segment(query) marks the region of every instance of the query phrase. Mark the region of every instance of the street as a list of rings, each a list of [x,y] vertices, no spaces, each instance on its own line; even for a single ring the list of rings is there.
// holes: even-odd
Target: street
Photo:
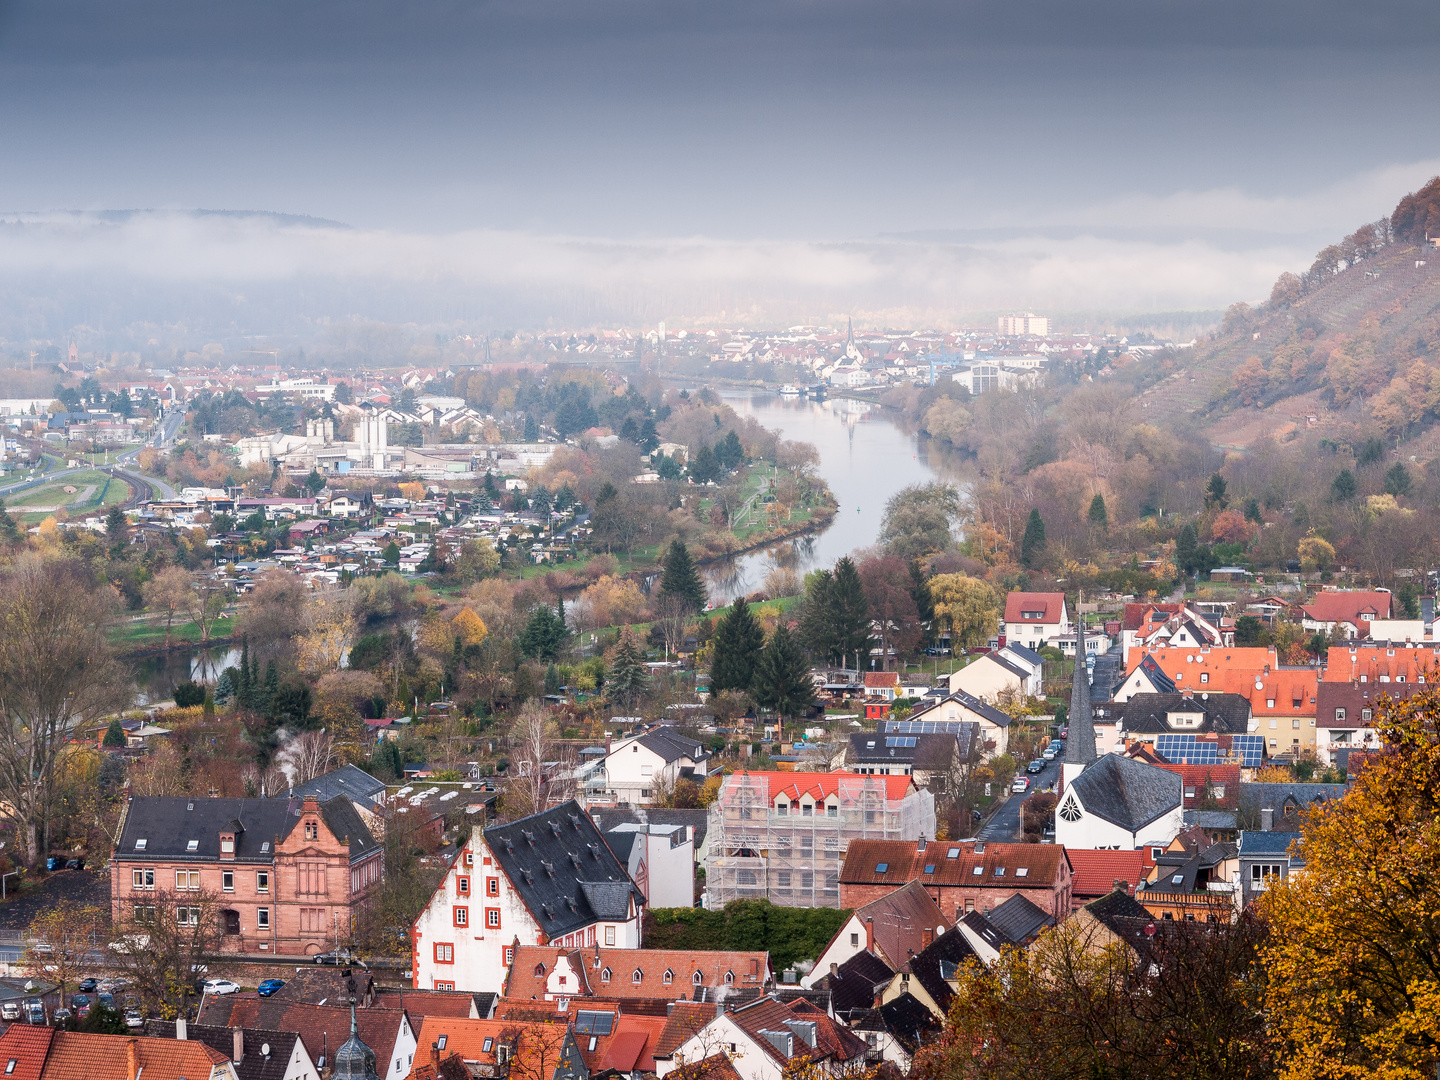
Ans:
[[[1008,842],[1018,840],[1020,831],[1020,804],[1031,794],[1057,784],[1061,773],[1060,761],[1056,760],[1046,763],[1044,770],[1038,774],[1033,775],[1023,772],[1029,761],[1021,763],[1019,775],[1028,777],[1031,782],[1029,789],[1023,794],[1012,792],[979,834],[978,839],[999,842]]]

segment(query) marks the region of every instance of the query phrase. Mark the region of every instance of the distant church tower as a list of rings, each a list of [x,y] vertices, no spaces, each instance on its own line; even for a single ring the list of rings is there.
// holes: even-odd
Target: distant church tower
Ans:
[[[1085,658],[1085,627],[1083,613],[1079,610],[1080,598],[1077,594],[1075,663],[1068,723],[1065,757],[1062,769],[1063,783],[1066,787],[1091,763],[1097,760],[1095,733],[1089,695],[1089,687]]]

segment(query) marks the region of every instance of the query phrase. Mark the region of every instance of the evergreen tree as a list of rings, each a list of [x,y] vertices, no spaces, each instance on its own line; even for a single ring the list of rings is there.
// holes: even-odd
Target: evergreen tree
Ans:
[[[326,487],[326,481],[316,468],[313,467],[305,482],[305,486],[312,496],[316,496]]]
[[[398,546],[393,540],[383,549],[382,556],[383,562],[392,566],[398,566],[401,554]]]
[[[18,542],[21,538],[18,527],[5,505],[3,499],[0,499],[0,539],[7,543],[13,544]]]
[[[110,721],[103,739],[103,747],[125,747],[127,741],[124,731],[119,719],[115,718]]]
[[[831,617],[831,594],[833,587],[833,573],[829,570],[818,570],[806,576],[805,600],[799,623],[799,635],[805,647],[828,663],[838,662],[839,650],[835,641]]]
[[[744,449],[735,430],[731,429],[724,440],[718,444],[715,451],[719,464],[726,470],[734,469],[744,462]]]
[[[1263,517],[1260,506],[1257,499],[1252,498],[1246,502],[1244,513],[1244,517],[1248,520],[1257,524],[1263,524]]]
[[[1412,479],[1404,464],[1398,461],[1385,473],[1384,486],[1385,492],[1393,496],[1402,497],[1410,494],[1412,486]]]
[[[912,559],[908,565],[911,582],[910,590],[923,631],[920,646],[927,646],[935,642],[935,614],[933,597],[923,568],[918,559]]]
[[[381,739],[377,744],[371,758],[371,773],[382,779],[402,779],[404,774],[404,762],[397,743],[390,739]]]
[[[1358,485],[1354,474],[1348,469],[1342,469],[1333,480],[1331,487],[1332,500],[1338,502],[1349,501],[1357,495]]]
[[[863,659],[868,656],[872,625],[869,607],[858,571],[852,560],[847,556],[837,561],[830,591],[830,617],[833,629],[833,641],[841,664],[848,663],[852,657],[858,669],[863,667]]]
[[[527,413],[524,426],[523,440],[528,443],[533,443],[538,441],[540,436],[538,424],[534,415]]]
[[[276,704],[280,685],[278,668],[273,658],[266,666],[263,692],[262,690],[263,699],[259,704],[261,711],[268,715],[272,715]]]
[[[253,685],[251,676],[250,657],[248,642],[248,635],[243,635],[242,640],[242,648],[236,689],[237,703],[241,709],[248,709],[252,707],[253,697]]]
[[[558,668],[552,661],[547,667],[545,677],[545,690],[546,694],[551,695],[558,694],[561,686]]]
[[[814,688],[806,661],[801,650],[783,622],[776,630],[762,652],[754,674],[753,689],[756,700],[762,707],[774,710],[782,718],[795,717],[811,705],[814,698]]]
[[[684,601],[691,610],[700,611],[706,608],[707,595],[705,587],[685,544],[678,538],[673,539],[668,549],[660,582],[661,597],[675,597]]]
[[[1102,531],[1108,529],[1108,511],[1102,495],[1097,492],[1092,499],[1087,516],[1088,521],[1091,526]]]
[[[222,673],[217,681],[214,693],[214,701],[217,706],[223,707],[228,704],[235,695],[235,679],[232,673],[235,669],[227,668]]]
[[[1227,484],[1223,477],[1217,472],[1211,476],[1208,482],[1204,499],[1204,504],[1207,509],[1225,509],[1228,503],[1227,490]]]
[[[1024,566],[1033,569],[1046,548],[1045,525],[1037,507],[1032,509],[1028,517],[1021,544],[1021,561]]]
[[[689,464],[689,471],[691,479],[697,484],[705,484],[711,481],[718,480],[722,471],[713,449],[707,445],[701,445],[694,455]]]
[[[562,601],[557,611],[544,604],[535,607],[517,640],[523,655],[529,658],[554,661],[560,654],[567,636]]]
[[[1198,553],[1199,545],[1197,528],[1193,522],[1187,522],[1180,530],[1176,538],[1175,562],[1178,569],[1183,573],[1192,573],[1198,564]]]
[[[626,627],[622,632],[611,662],[606,682],[608,694],[612,700],[622,704],[628,709],[632,708],[636,700],[649,686],[649,675],[643,650],[630,628]]]
[[[128,520],[124,512],[117,506],[113,506],[106,515],[106,532],[112,543],[120,543],[125,539],[128,526]]]
[[[755,619],[743,597],[737,597],[720,621],[711,642],[710,686],[712,694],[719,694],[726,690],[749,691],[758,659],[764,645],[764,631]]]

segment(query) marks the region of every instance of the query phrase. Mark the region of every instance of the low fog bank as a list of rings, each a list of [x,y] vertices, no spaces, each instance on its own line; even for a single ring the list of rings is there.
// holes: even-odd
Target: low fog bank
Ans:
[[[943,326],[974,322],[1011,308],[1078,313],[1075,328],[1148,320],[1158,328],[1198,325],[1236,299],[1263,299],[1279,272],[1309,263],[1310,238],[1268,237],[1263,242],[1229,246],[1215,240],[1159,240],[1071,231],[944,240],[891,238],[843,243],[714,240],[702,237],[633,241],[483,230],[436,234],[361,229],[279,215],[150,212],[8,216],[0,224],[0,341],[12,348],[81,336],[110,349],[263,339],[268,349],[333,340],[346,324],[400,324],[440,334],[609,325],[770,326],[829,321],[850,313],[859,325]]]

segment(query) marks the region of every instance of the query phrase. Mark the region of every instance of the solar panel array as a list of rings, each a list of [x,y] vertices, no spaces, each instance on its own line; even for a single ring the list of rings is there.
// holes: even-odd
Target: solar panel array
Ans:
[[[882,730],[889,733],[911,735],[940,733],[945,734],[956,734],[962,729],[966,721],[956,720],[951,721],[935,720],[890,720],[882,722]]]
[[[1264,737],[1259,735],[1240,735],[1231,737],[1231,749],[1227,752],[1213,742],[1201,741],[1193,734],[1170,733],[1157,735],[1155,750],[1173,764],[1200,765],[1226,763],[1237,763],[1246,768],[1258,767],[1263,763],[1264,747]]]
[[[1238,735],[1232,737],[1232,755],[1241,758],[1240,764],[1247,768],[1256,768],[1262,765],[1264,752],[1265,738],[1261,735]]]
[[[916,736],[891,736],[886,738],[886,747],[916,747]]]

